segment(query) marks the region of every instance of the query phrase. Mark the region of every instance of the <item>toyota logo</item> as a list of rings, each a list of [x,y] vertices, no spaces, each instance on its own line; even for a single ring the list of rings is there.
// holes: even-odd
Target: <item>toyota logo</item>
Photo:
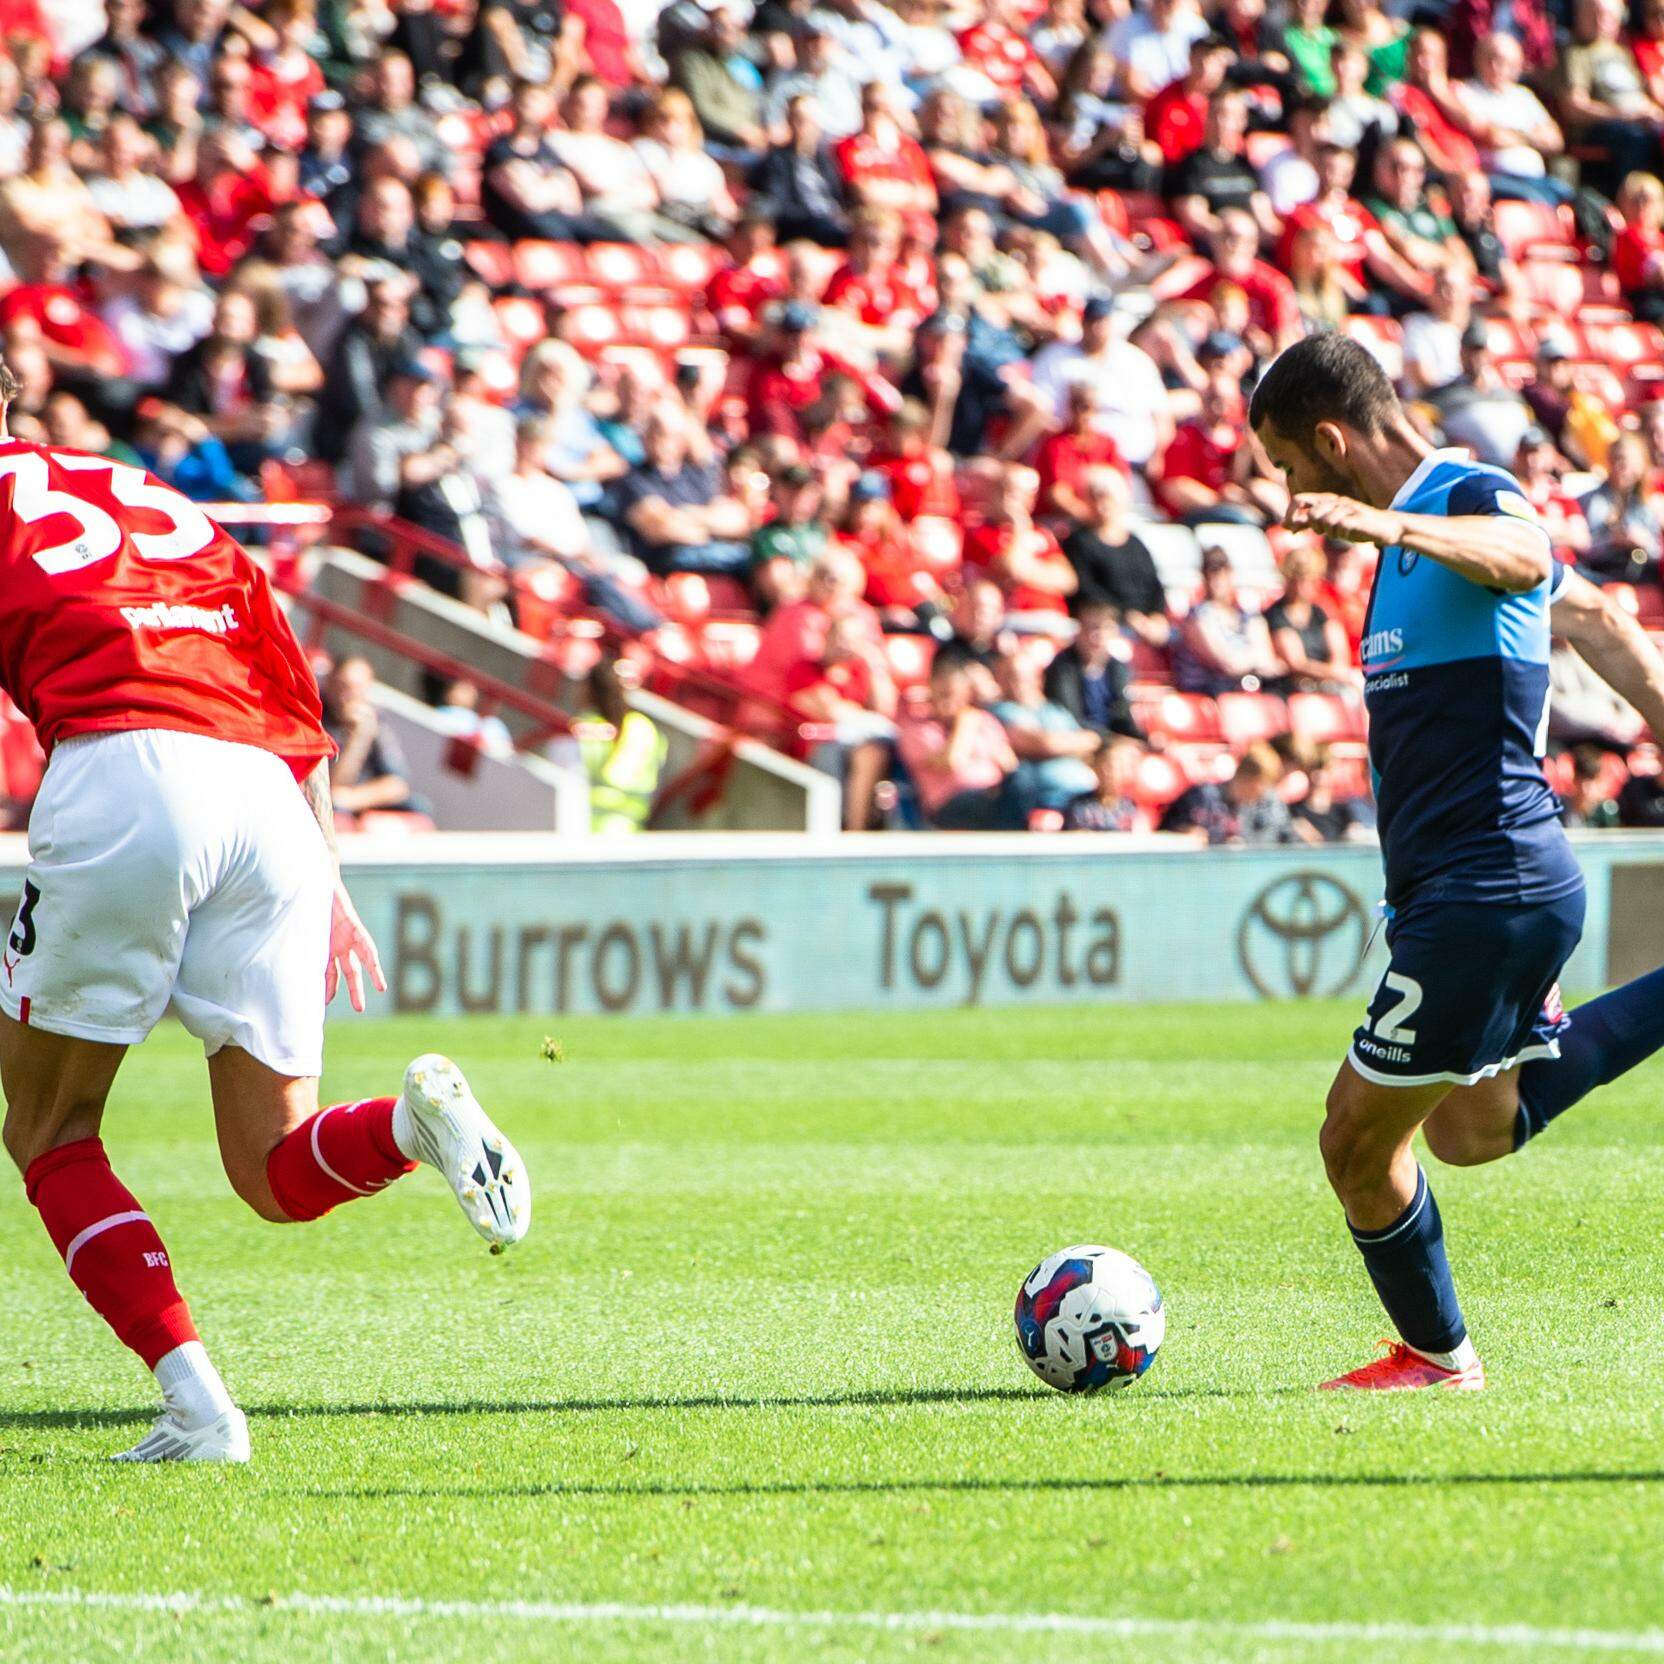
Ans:
[[[1369,929],[1365,907],[1348,887],[1321,871],[1301,871],[1279,878],[1265,886],[1247,907],[1238,930],[1238,960],[1248,980],[1263,999],[1329,997],[1347,991],[1356,976],[1368,947]]]

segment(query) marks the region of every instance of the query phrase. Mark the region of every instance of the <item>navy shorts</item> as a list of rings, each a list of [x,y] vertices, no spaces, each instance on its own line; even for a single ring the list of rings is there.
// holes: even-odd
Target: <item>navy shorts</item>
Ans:
[[[1368,1080],[1384,1085],[1470,1084],[1533,1059],[1558,1056],[1558,1037],[1566,1025],[1559,998],[1558,977],[1581,937],[1585,908],[1583,890],[1553,901],[1520,906],[1417,900],[1391,918],[1386,931],[1392,958],[1348,1053],[1352,1066]]]

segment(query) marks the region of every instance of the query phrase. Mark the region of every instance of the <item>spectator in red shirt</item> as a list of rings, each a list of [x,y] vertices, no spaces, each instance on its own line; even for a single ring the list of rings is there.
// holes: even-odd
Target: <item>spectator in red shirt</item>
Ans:
[[[930,412],[916,400],[905,400],[890,418],[886,433],[871,457],[871,466],[889,480],[894,511],[904,523],[926,516],[958,521],[963,513],[951,454],[929,444]]]
[[[1084,523],[1093,517],[1085,492],[1085,475],[1094,468],[1111,466],[1126,474],[1131,472],[1114,438],[1099,426],[1097,388],[1090,380],[1070,381],[1065,394],[1066,409],[1063,429],[1041,440],[1034,463],[1039,481],[1038,514],[1064,537],[1073,524]]]
[[[831,277],[821,299],[824,306],[852,314],[871,333],[871,344],[880,352],[904,352],[910,338],[930,309],[911,285],[897,260],[901,247],[901,222],[896,213],[868,208],[857,214],[852,232],[848,259]]]
[[[1010,627],[1032,633],[1067,634],[1067,600],[1078,589],[1079,578],[1052,533],[1033,521],[1039,479],[1033,469],[1019,464],[1007,464],[1001,476],[995,505],[988,521],[967,534],[964,547],[964,564],[997,582],[1005,598]]]
[[[580,45],[589,71],[612,88],[625,88],[638,78],[633,49],[622,12],[615,0],[563,0],[561,11],[563,19],[562,38],[565,43]]]
[[[1287,494],[1256,460],[1255,449],[1245,430],[1243,401],[1239,382],[1227,365],[1237,346],[1233,340],[1209,338],[1198,357],[1207,373],[1199,416],[1180,424],[1161,461],[1155,484],[1158,498],[1171,515],[1189,525],[1218,522],[1264,525],[1278,518],[1286,506]]]
[[[889,209],[901,214],[936,214],[937,194],[930,165],[918,143],[903,130],[893,107],[894,92],[885,82],[871,80],[861,91],[862,116],[860,130],[835,144],[834,154],[854,202],[859,206]]]
[[[306,143],[307,105],[326,85],[322,71],[309,50],[317,26],[312,0],[272,0],[261,14],[276,36],[271,46],[255,55],[249,96],[252,119],[272,144],[282,149],[297,151]]]
[[[1219,217],[1219,227],[1212,240],[1213,269],[1183,294],[1182,299],[1211,302],[1218,287],[1223,283],[1240,289],[1247,300],[1249,323],[1248,343],[1260,360],[1270,359],[1304,334],[1298,299],[1288,277],[1258,257],[1258,229],[1252,215],[1244,209],[1226,209]]]
[[[765,210],[749,209],[743,213],[728,240],[730,263],[715,273],[706,289],[705,304],[720,332],[740,346],[753,346],[762,332],[764,308],[785,293],[784,258],[776,247],[774,222]]]
[[[1443,174],[1480,170],[1481,162],[1478,148],[1466,130],[1466,117],[1457,90],[1448,79],[1446,41],[1438,30],[1423,27],[1412,32],[1406,51],[1406,79],[1390,90],[1388,98],[1401,117],[1401,131],[1414,134],[1434,168]]]
[[[71,380],[92,394],[100,381],[125,376],[129,362],[117,336],[83,301],[80,293],[65,281],[67,274],[58,247],[44,237],[30,237],[13,249],[13,262],[20,280],[0,300],[0,330],[29,329],[38,339],[60,381]]]
[[[1560,475],[1566,464],[1548,434],[1540,427],[1532,426],[1523,437],[1512,469],[1523,493],[1549,536],[1558,557],[1573,562],[1590,547],[1590,530],[1580,504],[1566,492]],[[1643,432],[1652,440],[1647,413],[1657,407],[1650,406],[1642,412]]]
[[[815,336],[820,317],[814,308],[798,300],[788,300],[779,313],[773,350],[753,369],[749,391],[752,432],[787,436],[801,446],[807,439],[803,416],[820,398],[826,378],[833,375],[850,375],[870,401],[869,382],[854,372],[848,363],[821,347]]]
[[[1615,241],[1612,258],[1613,269],[1625,299],[1637,319],[1656,323],[1664,321],[1664,185],[1653,175],[1639,172],[1628,175],[1619,192],[1616,205],[1625,222]]]
[[[945,615],[951,604],[933,572],[925,565],[894,508],[887,477],[870,470],[859,477],[850,490],[845,515],[837,540],[839,546],[857,555],[866,573],[865,600],[877,609],[886,625],[906,630],[927,629],[934,618]]]
[[[897,756],[908,772],[923,816],[939,830],[1017,830],[1025,824],[1021,807],[1009,783],[1019,764],[1002,723],[975,703],[976,687],[969,660],[949,645],[938,652],[931,670],[928,705],[922,710],[904,710],[898,727]]]
[[[896,688],[879,642],[874,642],[846,618],[834,618],[828,625],[820,654],[794,664],[785,677],[783,697],[801,719],[830,728],[830,737],[815,743],[808,754],[812,765],[842,781],[844,801],[843,825],[846,832],[871,829],[875,789],[888,767],[897,701]]]
[[[1051,72],[1035,52],[1028,36],[1034,16],[1012,0],[988,0],[983,20],[962,32],[957,40],[965,62],[982,73],[1004,98],[1027,92],[1048,101],[1056,97],[1057,87]]]
[[[181,206],[196,235],[197,263],[206,277],[224,278],[251,247],[257,222],[274,207],[265,170],[247,146],[227,132],[209,131],[198,142],[196,170],[192,178],[176,188]]]
[[[1205,36],[1192,44],[1189,70],[1185,75],[1156,94],[1145,108],[1144,129],[1150,139],[1158,146],[1165,164],[1174,165],[1198,149],[1203,143],[1209,105],[1213,94],[1222,86],[1233,59],[1229,47],[1214,36]]]
[[[827,634],[834,619],[844,619],[858,641],[881,647],[882,631],[876,611],[861,599],[867,579],[860,561],[848,551],[835,547],[827,549],[810,567],[803,598],[783,604],[770,613],[762,630],[758,648],[745,675],[749,684],[763,695],[784,698],[786,679],[793,668],[805,660],[818,660],[824,649]]]

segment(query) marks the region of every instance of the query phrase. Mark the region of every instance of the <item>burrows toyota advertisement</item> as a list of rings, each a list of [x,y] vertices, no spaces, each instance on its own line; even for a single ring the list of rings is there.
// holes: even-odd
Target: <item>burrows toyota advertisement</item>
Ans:
[[[389,978],[388,1006],[400,1012],[689,1014],[1043,1004],[1132,999],[1292,999],[1361,993],[1373,984],[1382,950],[1372,941],[1380,874],[1373,850],[1118,852],[1071,842],[1055,854],[960,854],[945,840],[905,861],[850,856],[548,862],[507,868],[434,862],[364,867],[350,877],[381,946]]]

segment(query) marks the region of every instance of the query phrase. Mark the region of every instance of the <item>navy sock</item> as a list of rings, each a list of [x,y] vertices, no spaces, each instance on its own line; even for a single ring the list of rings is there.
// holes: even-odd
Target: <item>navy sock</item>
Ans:
[[[1468,1335],[1445,1253],[1441,1216],[1423,1171],[1419,1170],[1415,1197],[1403,1214],[1384,1230],[1371,1232],[1350,1228],[1378,1295],[1404,1341],[1419,1351],[1438,1354],[1453,1352]]]
[[[1574,1009],[1569,1015],[1569,1026],[1560,1039],[1560,1057],[1529,1062],[1519,1069],[1519,1108],[1515,1129],[1515,1149],[1543,1130],[1547,1124],[1598,1086],[1607,1084],[1643,1061],[1664,1044],[1664,969],[1659,969]]]

